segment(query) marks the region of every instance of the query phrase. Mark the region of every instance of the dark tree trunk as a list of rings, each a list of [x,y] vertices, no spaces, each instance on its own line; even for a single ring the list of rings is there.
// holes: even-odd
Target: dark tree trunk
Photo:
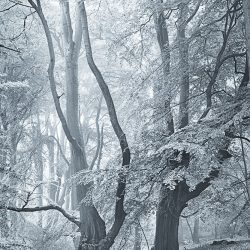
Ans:
[[[162,185],[160,196],[160,200],[159,205],[157,210],[156,221],[156,225],[155,246],[154,250],[179,250],[178,235],[178,231],[179,221],[181,213],[186,206],[188,201],[197,197],[202,192],[211,185],[210,181],[218,177],[219,169],[213,169],[205,179],[196,185],[195,189],[193,191],[189,191],[189,186],[187,185],[185,180],[177,183],[174,190],[170,190],[168,186]]]
[[[180,3],[179,15],[178,22],[179,22],[177,30],[177,38],[179,54],[179,58],[180,80],[180,96],[179,117],[179,128],[183,128],[188,125],[189,119],[188,101],[189,97],[189,44],[186,37],[186,22],[185,18],[187,9],[187,7],[185,3],[181,4]]]
[[[156,225],[155,246],[155,250],[179,250],[178,235],[178,231],[179,221],[182,210],[186,207],[186,203],[188,200],[188,187],[185,181],[183,181],[176,184],[176,188],[173,190],[168,189],[166,185],[162,186],[161,191],[161,195],[156,217]]]

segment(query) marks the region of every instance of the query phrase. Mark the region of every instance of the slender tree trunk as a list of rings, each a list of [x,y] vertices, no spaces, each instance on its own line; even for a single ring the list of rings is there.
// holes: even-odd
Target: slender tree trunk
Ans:
[[[50,138],[49,139],[47,142],[47,146],[49,155],[49,197],[52,201],[56,201],[57,182],[55,178],[55,143],[54,139]],[[55,130],[49,122],[49,127],[50,135],[54,137],[55,135]]]
[[[156,0],[155,5],[154,21],[158,44],[159,45],[162,62],[162,79],[154,83],[154,100],[156,101],[155,106],[154,119],[156,132],[166,135],[171,135],[174,131],[173,117],[172,115],[170,103],[171,101],[171,87],[169,83],[170,65],[170,53],[168,32],[167,25],[165,19],[163,10],[159,6],[164,1],[160,0]]]
[[[66,118],[69,130],[72,137],[75,138],[78,144],[82,148],[80,149],[71,144],[71,158],[72,174],[76,174],[83,170],[88,169],[88,166],[85,152],[84,143],[80,129],[79,112],[79,103],[78,98],[79,94],[78,89],[79,89],[78,76],[78,59],[82,35],[82,31],[79,16],[77,19],[75,32],[75,36],[73,39],[73,34],[71,20],[69,10],[69,2],[62,0],[61,2],[63,30],[64,36],[64,49],[66,73]],[[91,193],[91,183],[87,184],[83,184],[75,183],[75,195],[74,192],[74,188],[73,186],[72,199],[72,205],[74,206],[75,198],[80,211],[81,229],[80,227],[81,235],[79,249],[82,249],[82,245],[96,244],[106,236],[105,224],[98,213],[92,202]]]
[[[215,239],[219,239],[220,238],[219,233],[219,228],[217,223],[215,221],[214,232],[214,237]]]
[[[182,244],[184,243],[184,237],[183,224],[183,220],[180,219],[179,224],[179,234],[178,232],[179,239],[179,243]]]
[[[134,246],[134,250],[141,250],[141,235],[140,230],[141,230],[138,222],[135,226],[135,237]]]
[[[186,16],[186,9],[187,7],[185,3],[179,5],[179,14],[178,23],[177,34],[177,38],[179,53],[179,59],[180,81],[180,96],[179,117],[179,128],[183,128],[188,125],[189,120],[188,113],[188,109],[189,87],[189,69],[188,48],[188,43],[186,37],[186,20],[185,22]]]
[[[197,244],[200,242],[199,239],[199,217],[196,217],[194,221],[193,237],[193,241],[196,245]]]
[[[38,114],[37,119],[37,125],[34,125],[34,131],[36,138],[34,147],[35,145],[36,149],[36,153],[34,156],[34,160],[36,172],[36,177],[38,184],[37,191],[39,196],[38,197],[38,206],[43,206],[43,162],[43,154],[42,156],[43,148],[43,140],[41,132],[40,122],[40,118]],[[42,227],[43,223],[43,216],[41,211],[39,214],[39,216],[38,225]]]
[[[7,141],[6,131],[4,132],[1,131],[2,135],[3,134],[0,138],[0,179],[1,181],[4,175],[5,174],[3,174],[6,168],[7,164],[6,165],[7,159],[7,148],[6,141]],[[1,238],[5,238],[8,237],[9,233],[8,216],[8,214],[7,209],[1,209],[0,212],[0,234]],[[0,206],[2,206],[4,207],[6,203],[5,199],[1,199],[3,200],[0,200]]]
[[[246,40],[247,55],[248,61],[248,66],[249,76],[250,74],[250,1],[248,0],[243,0],[243,6],[244,20],[245,24]]]

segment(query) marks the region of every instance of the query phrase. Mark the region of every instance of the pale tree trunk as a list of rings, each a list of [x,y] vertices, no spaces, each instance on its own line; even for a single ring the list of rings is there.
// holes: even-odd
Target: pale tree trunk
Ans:
[[[135,228],[135,233],[134,238],[135,236],[134,246],[134,250],[139,250],[143,249],[141,247],[141,240],[142,242],[141,235],[140,230],[141,230],[138,222],[137,225],[136,223],[134,230]]]
[[[7,161],[7,157],[9,145],[7,144],[8,138],[8,132],[7,117],[6,110],[5,112],[3,105],[4,107],[3,100],[5,99],[0,96],[0,110],[1,114],[0,119],[0,166],[0,180],[1,182],[4,176],[4,172],[6,171]],[[8,237],[9,233],[8,216],[8,214],[7,209],[1,209],[0,212],[0,227],[1,237],[6,238],[4,237]],[[0,199],[0,206],[5,206],[6,201],[2,199],[1,201]]]
[[[58,164],[62,159],[67,168],[65,169],[64,167],[58,166],[56,170],[57,186],[55,198],[58,205],[61,206],[64,204],[65,200],[66,191],[67,187],[66,182],[70,177],[70,164],[64,153],[66,149],[65,138],[64,132],[62,131],[61,130],[60,139],[57,138],[53,136],[50,136],[50,139],[53,139],[57,144],[57,160]],[[64,177],[64,183],[62,183],[62,177]]]
[[[6,170],[7,156],[7,151],[8,145],[6,145],[7,138],[6,133],[7,135],[7,131],[2,132],[0,138],[0,180],[2,180],[4,176],[4,171]],[[7,209],[1,209],[0,212],[0,233],[1,238],[5,238],[9,236],[9,235],[8,214]],[[1,199],[3,200],[0,200],[0,206],[2,206],[4,207],[6,203],[5,199]]]
[[[49,29],[48,24],[43,12],[40,0],[36,0],[36,4],[33,0],[27,0],[36,11],[42,23],[45,33],[49,49],[50,61],[48,69],[48,73],[51,91],[56,110],[66,136],[71,145],[71,166],[75,173],[76,173],[87,168],[87,163],[84,148],[84,144],[80,134],[78,112],[78,91],[77,66],[81,40],[81,29],[79,29],[80,19],[77,23],[77,27],[75,32],[76,36],[74,41],[72,37],[73,35],[71,23],[71,19],[69,13],[69,2],[64,0],[60,1],[62,9],[62,18],[64,31],[65,47],[65,52],[68,52],[65,56],[66,66],[66,76],[67,104],[66,113],[67,119],[65,119],[59,99],[56,87],[56,82],[54,74],[55,62],[55,54],[52,37]],[[89,186],[78,184],[76,188],[76,192],[80,213],[80,223],[76,225],[80,226],[81,238],[91,243],[101,240],[105,237],[105,225],[92,203],[88,204],[81,202],[86,196]]]
[[[18,131],[19,126],[15,124],[13,125],[12,123],[11,130],[11,157],[10,162],[11,160],[11,165],[14,166],[17,164],[17,160],[16,157],[17,151],[18,139],[19,135],[17,131]],[[15,213],[10,213],[10,223],[11,233],[13,237],[16,236],[17,236],[18,230],[17,232],[19,215]],[[10,181],[11,185],[16,186],[17,182],[18,181],[14,178],[10,178]],[[13,202],[13,205],[16,205],[17,203],[18,202]],[[1,159],[0,161],[1,163]],[[0,178],[1,180],[1,176]]]
[[[220,239],[219,228],[219,224],[218,226],[217,222],[215,222],[214,231],[214,238],[216,239]]]
[[[52,201],[56,201],[57,181],[56,183],[55,172],[55,142],[52,138],[47,141],[47,145],[49,156],[49,197]],[[56,130],[52,125],[50,121],[48,121],[49,135],[55,137],[55,130]]]
[[[247,55],[248,61],[248,75],[250,75],[250,1],[248,0],[243,0],[243,6],[244,20],[245,24],[246,40]]]
[[[105,224],[90,200],[88,204],[85,202],[79,204],[80,208],[80,223],[76,222],[74,218],[66,216],[79,227],[81,233],[81,237],[79,246],[79,250],[97,248],[100,250],[110,249],[124,222],[126,214],[124,210],[124,203],[126,184],[126,172],[124,170],[129,168],[130,162],[130,151],[126,137],[119,123],[113,100],[108,87],[101,73],[95,64],[92,55],[92,50],[89,36],[87,16],[85,8],[84,1],[78,1],[78,8],[81,14],[82,29],[84,36],[84,41],[87,59],[89,65],[95,76],[106,102],[112,127],[119,141],[122,155],[122,168],[118,176],[118,183],[116,191],[115,204],[115,212],[114,221],[106,237]],[[71,115],[67,110],[67,117],[74,119],[67,122],[62,111],[56,88],[56,83],[54,74],[55,62],[55,55],[52,37],[45,17],[42,9],[40,0],[36,0],[36,4],[33,0],[27,0],[38,14],[43,26],[47,40],[50,58],[48,73],[51,91],[57,113],[68,141],[71,143],[71,151],[72,155],[71,164],[76,173],[87,168],[87,163],[84,148],[84,144],[82,138],[76,137],[80,135],[79,124],[74,123],[79,121],[78,116],[78,112],[74,111]],[[77,63],[80,45],[79,32],[75,31],[76,39],[72,39],[72,33],[71,21],[69,13],[69,1],[60,0],[64,25],[65,44],[67,53],[66,58],[67,75],[66,80],[71,81],[72,86],[67,86],[67,101],[69,101],[74,97],[76,98],[67,109],[77,108],[78,111],[78,96],[74,96],[78,92],[77,67]],[[78,184],[76,188],[78,201],[82,201],[86,196],[90,185],[82,185]],[[73,56],[69,61],[69,55]],[[98,245],[93,246],[97,241]],[[63,215],[67,214],[64,210]],[[77,21],[77,27],[80,25]],[[58,210],[62,211],[58,206]],[[72,64],[74,70],[72,71]],[[71,66],[69,63],[71,60]]]
[[[58,187],[56,197],[57,197],[56,200],[59,206],[63,206],[65,203],[65,209],[68,210],[70,206],[70,195],[68,189],[67,182],[70,178],[71,174],[70,175],[71,167],[70,163],[67,159],[64,153],[66,151],[67,145],[67,141],[65,141],[65,135],[63,130],[62,130],[60,135],[60,139],[56,141],[58,145],[57,145],[59,153],[58,154],[58,160],[59,162],[62,158],[67,166],[67,169],[63,171],[62,169],[57,169]],[[64,182],[62,185],[62,177],[64,177]]]
[[[179,243],[182,244],[184,243],[184,235],[183,224],[183,220],[181,219],[180,218],[179,225],[178,235],[179,239]]]
[[[42,156],[43,148],[43,140],[41,132],[40,119],[39,115],[37,115],[37,119],[36,124],[33,125],[33,131],[35,135],[34,147],[36,148],[36,153],[34,156],[35,169],[36,173],[36,178],[38,187],[37,188],[38,198],[37,205],[39,206],[43,206],[43,154]],[[41,212],[39,214],[38,225],[42,227],[43,225],[43,216]]]
[[[193,241],[196,245],[197,244],[200,242],[199,237],[199,217],[196,217],[194,221],[193,234]]]
[[[77,18],[75,33],[75,37],[73,39],[73,34],[69,6],[69,2],[61,0],[60,2],[61,6],[64,41],[64,51],[66,67],[66,117],[67,123],[71,136],[76,139],[77,143],[81,147],[81,151],[73,145],[71,145],[71,159],[72,173],[73,175],[83,170],[88,169],[87,159],[86,158],[83,139],[80,130],[79,123],[80,125],[79,116],[79,103],[78,98],[79,94],[78,90],[79,86],[78,79],[78,59],[82,35],[82,30],[80,24],[80,18]],[[86,243],[91,243],[95,244],[97,243],[106,236],[106,232],[104,223],[93,204],[91,198],[91,184],[80,184],[76,183],[75,192],[73,188],[71,199],[72,207],[74,208],[75,199],[80,211],[81,231],[81,237],[80,241],[84,241]],[[84,201],[84,200],[89,195],[89,200]]]

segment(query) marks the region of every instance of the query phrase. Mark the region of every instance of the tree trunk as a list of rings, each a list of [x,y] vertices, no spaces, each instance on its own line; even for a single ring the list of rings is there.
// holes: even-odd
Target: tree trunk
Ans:
[[[156,217],[156,224],[155,245],[154,243],[155,250],[179,250],[178,233],[178,229],[180,217],[182,210],[186,207],[186,203],[188,200],[188,187],[184,181],[181,182],[177,183],[175,189],[171,190],[166,186],[162,186],[161,191],[161,195],[165,195],[162,197],[160,197],[160,201],[158,207]]]
[[[193,237],[193,242],[196,244],[200,243],[199,242],[199,217],[196,217],[194,221]]]
[[[179,232],[178,236],[179,238],[179,242],[180,244],[184,244],[184,235],[183,226],[183,222],[181,219],[179,222]]]
[[[34,125],[34,130],[36,137],[35,145],[34,145],[36,148],[36,154],[34,155],[34,159],[36,174],[36,176],[38,184],[37,191],[39,196],[38,199],[38,206],[42,206],[43,204],[43,154],[42,156],[43,148],[43,144],[41,131],[40,122],[40,118],[38,114],[37,119],[37,125]],[[43,223],[43,216],[41,211],[39,215],[38,225],[42,227]]]
[[[137,223],[135,226],[135,239],[134,246],[134,250],[141,250],[141,236],[139,224]]]
[[[35,4],[33,0],[28,0],[31,6],[35,9],[41,20],[45,32],[49,50],[50,60],[48,71],[51,91],[56,110],[66,136],[71,145],[71,166],[75,173],[88,168],[84,147],[83,139],[81,135],[79,127],[78,106],[78,60],[82,36],[82,31],[84,31],[86,53],[88,62],[97,79],[99,85],[105,98],[109,113],[110,120],[114,131],[119,140],[122,153],[122,164],[123,168],[128,168],[130,164],[130,151],[125,134],[119,124],[115,107],[109,89],[100,72],[93,61],[87,21],[87,17],[85,9],[84,1],[78,1],[77,15],[81,10],[81,18],[78,16],[76,24],[75,36],[73,40],[73,33],[69,8],[69,1],[65,0],[61,0],[60,3],[62,10],[62,19],[65,51],[66,73],[66,88],[67,92],[66,99],[66,120],[62,111],[56,88],[56,83],[54,74],[55,60],[55,53],[51,33],[47,22],[42,10],[40,0]],[[88,202],[84,201],[91,185],[92,184],[85,185],[77,183],[76,188],[76,194],[80,212],[80,222],[81,240],[79,245],[79,249],[85,249],[90,247],[86,246],[96,241],[106,247],[99,247],[99,249],[110,249],[123,224],[126,214],[124,210],[124,203],[126,183],[126,175],[121,171],[118,176],[118,186],[116,191],[115,212],[115,219],[113,224],[106,237],[105,223],[100,217],[91,200]],[[82,30],[80,24],[82,20]]]
[[[248,66],[248,71],[250,71],[250,1],[248,0],[243,0],[243,6],[244,20],[245,24],[246,38],[247,57],[249,59],[247,60]],[[250,76],[250,73],[249,74]]]
[[[169,80],[170,68],[170,54],[169,41],[168,30],[164,15],[164,10],[160,6],[163,1],[161,0],[156,0],[155,7],[154,20],[154,24],[157,36],[158,45],[159,45],[162,62],[162,79],[154,83],[154,98],[155,102],[154,117],[154,121],[155,129],[157,133],[171,135],[174,131],[174,126],[170,103],[171,101],[171,88]]]
[[[56,200],[57,184],[58,184],[55,178],[55,142],[52,138],[48,140],[47,145],[49,157],[49,198],[53,201],[55,202]],[[50,135],[55,136],[55,130],[49,122],[48,126],[50,127]]]
[[[185,21],[186,15],[187,7],[185,3],[183,3],[179,5],[179,17],[178,19],[177,38],[179,54],[179,59],[180,81],[180,97],[179,118],[179,128],[183,128],[188,125],[189,118],[188,115],[188,109],[189,87],[189,68],[188,47],[188,41],[187,41],[185,32],[186,28],[186,19]]]
[[[215,221],[214,233],[214,237],[215,239],[219,239],[220,238],[219,233],[219,227],[217,223]]]
[[[81,40],[82,33],[80,23],[79,25],[80,17],[77,18],[74,41],[73,40],[73,35],[69,10],[69,2],[61,0],[63,30],[64,34],[64,43],[65,49],[64,49],[66,72],[65,70],[66,80],[66,119],[71,136],[75,139],[81,150],[74,145],[70,144],[71,150],[71,160],[72,174],[76,174],[83,170],[88,169],[88,166],[85,152],[84,143],[81,133],[79,123],[80,125],[79,116],[79,103],[78,98],[79,94],[78,89],[79,89],[78,76],[78,65],[79,47]],[[77,208],[79,206],[81,226],[80,228],[81,234],[79,249],[84,249],[88,245],[97,243],[106,236],[105,224],[98,213],[92,202],[91,195],[91,183],[87,184],[83,184],[75,183],[75,195],[72,191],[72,204],[74,209],[74,199],[76,198]]]

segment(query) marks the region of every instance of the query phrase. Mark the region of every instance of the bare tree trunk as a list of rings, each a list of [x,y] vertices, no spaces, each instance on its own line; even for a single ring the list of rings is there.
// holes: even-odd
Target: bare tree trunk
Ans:
[[[155,10],[154,18],[155,28],[157,35],[157,39],[160,50],[162,61],[162,81],[154,84],[155,99],[160,99],[161,103],[160,107],[161,111],[155,111],[160,114],[160,118],[158,114],[154,115],[156,124],[162,123],[154,128],[158,129],[161,128],[160,132],[165,134],[170,135],[174,133],[174,125],[171,110],[170,104],[171,96],[165,96],[166,93],[170,93],[170,88],[168,80],[170,72],[170,53],[168,33],[167,27],[164,15],[163,9],[160,8],[160,4],[164,1],[160,0],[155,1]],[[159,202],[156,215],[156,228],[154,246],[157,250],[162,249],[160,250],[166,249],[166,244],[173,249],[177,249],[176,242],[172,242],[176,239],[172,236],[175,236],[178,238],[178,222],[179,218],[173,217],[173,221],[165,212],[162,212],[166,210],[165,206],[169,207],[165,200],[170,195],[169,191],[163,183],[160,190],[160,195]],[[158,97],[159,93],[161,96],[163,93],[163,97]],[[174,235],[168,235],[172,233]],[[164,114],[162,117],[162,113]],[[178,246],[178,239],[177,244]]]
[[[155,129],[162,134],[166,135],[171,135],[174,131],[174,126],[170,103],[171,101],[171,87],[169,82],[170,66],[170,53],[168,31],[163,10],[159,6],[164,1],[160,0],[156,0],[155,4],[154,21],[158,44],[159,45],[162,62],[162,77],[159,81],[154,83],[154,100],[157,100],[154,114],[155,125]]]
[[[189,87],[189,69],[188,48],[188,43],[186,37],[186,30],[185,32],[186,26],[186,15],[187,7],[185,3],[183,3],[179,5],[179,14],[178,23],[177,34],[177,38],[179,53],[179,59],[180,81],[180,90],[179,123],[179,128],[182,128],[188,125],[189,120],[188,113],[188,109]]]
[[[51,138],[49,138],[48,142],[47,140],[47,145],[49,156],[49,198],[53,201],[57,200],[56,199],[57,183],[57,182],[55,178],[55,141]],[[55,137],[55,127],[54,129],[50,121],[48,121],[49,135]]]
[[[134,246],[134,250],[141,250],[141,235],[140,230],[141,230],[138,222],[135,226],[135,239]]]
[[[184,243],[184,237],[183,224],[183,220],[180,219],[179,224],[179,234],[178,232],[179,239],[179,243],[182,244]]]
[[[38,114],[37,119],[37,125],[34,125],[34,131],[36,140],[35,140],[36,154],[34,155],[34,159],[35,167],[37,175],[36,176],[38,184],[38,189],[37,187],[38,195],[38,206],[43,206],[43,154],[42,156],[43,148],[43,141],[41,131],[40,122],[40,118]],[[39,214],[39,218],[38,225],[42,227],[43,223],[43,217],[41,211]]]
[[[197,244],[200,242],[199,237],[199,217],[196,217],[194,221],[193,236],[193,241],[196,245]]]
[[[31,5],[36,11],[39,16],[43,26],[47,40],[50,58],[50,62],[48,70],[51,91],[57,113],[66,136],[71,145],[71,165],[74,173],[78,173],[80,171],[88,168],[88,166],[84,149],[84,145],[79,128],[78,105],[78,57],[80,49],[82,34],[82,30],[80,26],[80,19],[77,17],[75,36],[73,40],[73,34],[69,9],[69,1],[61,0],[60,3],[62,10],[62,15],[65,51],[66,77],[66,88],[67,92],[66,99],[66,120],[60,105],[59,97],[57,93],[54,73],[55,61],[55,55],[52,37],[45,17],[42,9],[40,0],[36,0],[36,5],[33,0],[28,0]],[[90,190],[90,185],[85,185],[76,183],[76,195],[80,213],[80,221],[81,243],[83,241],[92,244],[98,242],[106,236],[105,224],[99,215],[96,209],[93,205],[91,199],[87,203],[84,199]]]
[[[245,24],[246,40],[247,55],[248,61],[248,68],[249,74],[247,75],[250,75],[250,1],[248,0],[243,0],[243,6],[244,20]]]
[[[2,130],[0,125],[0,134],[1,132],[0,141],[0,182],[3,179],[5,170],[6,170],[7,164],[8,144],[7,145],[8,137],[7,139],[8,134],[7,132],[8,128],[3,119],[3,117],[1,117],[2,125],[3,129]],[[8,237],[9,233],[8,216],[8,214],[7,209],[1,209],[0,212],[0,227],[1,237],[5,238]],[[6,203],[6,201],[5,199],[1,199],[0,202],[0,206],[1,206],[5,207]],[[2,104],[1,101],[2,101],[0,96],[0,111],[2,112],[1,108]]]
[[[156,218],[155,250],[179,250],[178,233],[179,221],[181,213],[190,197],[185,180],[181,182],[176,182],[175,190],[169,190],[167,186],[162,185],[160,193],[160,200],[157,211]],[[179,53],[180,86],[180,97],[179,120],[179,129],[187,126],[189,121],[188,112],[189,84],[189,73],[188,50],[188,45],[185,33],[186,26],[188,21],[186,21],[187,15],[187,7],[186,3],[181,3],[179,6],[179,13],[177,29],[177,38]],[[164,58],[163,65],[170,61],[170,54],[163,53],[161,49],[162,58]],[[172,123],[168,123],[167,132],[170,136],[174,131],[173,121]],[[183,163],[184,165],[188,166],[189,159],[189,155],[184,152]],[[166,40],[164,48],[169,50],[168,39],[165,38]],[[161,35],[161,37],[168,37],[166,32]],[[198,4],[193,15],[197,12],[199,5]],[[161,47],[160,39],[158,37],[158,42]],[[160,21],[161,25],[165,21]],[[166,25],[162,31],[166,30]],[[170,106],[168,106],[168,110],[170,110]],[[192,14],[189,19],[191,20]]]
[[[63,0],[61,3],[62,19],[64,38],[64,49],[66,73],[66,117],[67,123],[70,133],[76,140],[78,144],[82,149],[81,151],[73,146],[71,143],[71,157],[72,175],[76,174],[81,171],[89,168],[85,154],[84,143],[80,130],[79,112],[78,91],[79,86],[78,79],[78,59],[82,35],[82,30],[80,24],[80,18],[77,18],[75,33],[75,37],[73,39],[73,34],[69,6],[69,2]],[[81,237],[80,241],[83,241],[88,244],[90,243],[95,244],[105,237],[106,233],[104,221],[102,220],[92,202],[91,195],[91,184],[82,184],[76,183],[75,192],[73,187],[72,198],[72,208],[76,208],[74,206],[75,198],[80,211],[81,231]]]
[[[157,213],[156,226],[155,245],[154,243],[155,250],[179,250],[178,233],[179,220],[182,210],[186,207],[186,203],[188,199],[188,187],[184,181],[176,186],[175,190],[171,190],[166,186],[162,186],[162,192],[160,193],[165,195],[160,198],[160,202],[158,206]]]

